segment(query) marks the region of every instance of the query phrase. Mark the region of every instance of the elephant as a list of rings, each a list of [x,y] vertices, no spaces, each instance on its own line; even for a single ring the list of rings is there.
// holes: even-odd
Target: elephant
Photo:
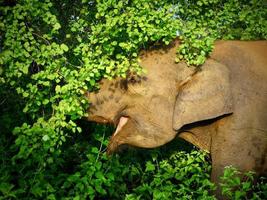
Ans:
[[[139,52],[140,64],[147,72],[141,76],[130,72],[126,78],[116,78],[112,80],[104,79],[100,81],[100,90],[93,92],[88,92],[87,96],[91,105],[88,111],[88,120],[100,123],[112,123],[117,127],[108,144],[107,153],[111,154],[124,144],[136,147],[153,148],[166,144],[177,136],[210,153],[212,162],[211,180],[218,184],[225,166],[234,166],[242,172],[249,171],[254,171],[258,174],[266,174],[267,170],[267,67],[267,41],[216,41],[212,52],[203,65],[199,67],[188,67],[185,62],[175,62],[176,50],[181,43],[177,38],[167,46],[157,45]]]

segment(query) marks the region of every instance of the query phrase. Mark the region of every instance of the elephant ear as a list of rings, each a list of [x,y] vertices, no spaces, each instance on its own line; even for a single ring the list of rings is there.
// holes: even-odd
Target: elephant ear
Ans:
[[[178,130],[184,125],[196,122],[215,118],[223,115],[232,113],[233,109],[232,98],[230,84],[230,73],[227,67],[213,60],[209,59],[201,68],[201,69],[190,78],[179,88],[179,92],[176,98],[175,106],[173,116],[173,129]]]

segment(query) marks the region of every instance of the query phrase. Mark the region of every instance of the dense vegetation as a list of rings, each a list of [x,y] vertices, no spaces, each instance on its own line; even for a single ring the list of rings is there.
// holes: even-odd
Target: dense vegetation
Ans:
[[[169,199],[173,198],[186,199],[214,199],[210,192],[215,188],[209,180],[210,167],[207,155],[180,141],[175,141],[167,146],[154,150],[128,150],[108,159],[104,151],[112,128],[100,126],[83,121],[81,117],[86,116],[88,102],[84,96],[84,91],[96,89],[98,81],[103,78],[124,77],[129,70],[143,73],[138,64],[138,52],[155,44],[159,45],[167,44],[178,36],[182,42],[177,54],[177,62],[184,59],[188,64],[197,66],[203,63],[212,50],[214,39],[239,39],[246,40],[267,38],[267,3],[263,0],[167,0],[163,1],[147,0],[61,0],[19,0],[15,1],[1,1],[0,14],[0,132],[0,199],[77,199]],[[242,183],[239,178],[224,179],[224,192],[231,198],[239,199],[253,188],[255,199],[266,198],[266,185],[260,183],[255,186],[251,186],[252,178],[248,173],[248,180]],[[237,172],[230,169],[226,171],[225,177],[233,177]],[[231,187],[239,188],[236,193],[231,192]]]

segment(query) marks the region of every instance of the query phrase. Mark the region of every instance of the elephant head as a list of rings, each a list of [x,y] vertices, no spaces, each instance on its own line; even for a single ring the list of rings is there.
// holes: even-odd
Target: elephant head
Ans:
[[[201,68],[189,67],[184,63],[175,63],[175,54],[178,43],[177,41],[166,47],[162,48],[154,48],[140,53],[141,61],[140,65],[144,67],[147,72],[144,76],[130,75],[126,79],[120,78],[113,80],[102,80],[100,89],[96,92],[89,93],[88,97],[91,104],[88,117],[88,120],[103,123],[112,123],[117,127],[115,132],[111,138],[107,150],[109,154],[115,151],[120,145],[125,144],[138,147],[151,148],[160,146],[168,142],[173,139],[184,125],[217,117],[232,112],[231,103],[231,95],[229,83],[229,73],[226,67],[214,61],[209,61]]]

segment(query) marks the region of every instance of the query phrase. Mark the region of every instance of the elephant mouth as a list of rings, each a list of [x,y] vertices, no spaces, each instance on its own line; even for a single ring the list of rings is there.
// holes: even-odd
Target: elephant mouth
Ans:
[[[116,121],[119,121],[115,124],[117,124],[117,126],[115,131],[113,135],[114,136],[119,133],[122,129],[127,123],[129,119],[129,117],[122,116]]]

